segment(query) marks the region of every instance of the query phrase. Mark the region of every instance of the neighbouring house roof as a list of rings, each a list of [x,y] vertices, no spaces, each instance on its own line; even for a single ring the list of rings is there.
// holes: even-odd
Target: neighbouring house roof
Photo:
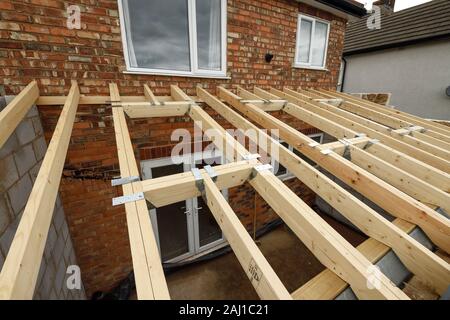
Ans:
[[[367,23],[369,15],[357,21],[349,23],[346,33],[344,51],[344,55],[349,55],[353,54],[373,51],[410,44],[443,37],[450,36],[450,1],[446,0],[435,0],[430,2],[404,10],[394,13],[389,13],[385,12],[381,14],[381,29],[376,29],[372,30],[367,27]]]

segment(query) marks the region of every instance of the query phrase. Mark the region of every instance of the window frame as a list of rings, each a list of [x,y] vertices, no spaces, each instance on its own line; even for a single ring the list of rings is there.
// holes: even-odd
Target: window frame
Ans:
[[[130,59],[128,49],[127,37],[125,25],[123,6],[123,0],[118,0],[119,17],[120,21],[121,34],[126,71],[123,73],[157,75],[193,77],[210,78],[229,78],[227,75],[227,0],[221,0],[221,70],[206,70],[198,68],[197,39],[196,0],[188,0],[189,47],[191,71],[186,71],[162,69],[156,69],[140,67],[132,67],[130,64]]]
[[[277,162],[278,162],[278,170],[281,163],[277,161],[271,156],[271,162],[272,170],[271,170],[274,175],[282,181],[284,181],[290,179],[294,177],[294,176],[285,166],[286,172],[283,174],[281,174],[275,173],[275,167]],[[281,140],[278,141],[281,146],[284,142],[285,143],[288,145],[287,147],[289,151],[293,152],[293,147],[283,140],[279,139]]]
[[[302,14],[298,14],[297,29],[295,49],[294,63],[294,67],[299,68],[311,69],[322,70],[327,70],[327,56],[329,41],[330,30],[331,26],[330,21],[324,20],[319,18],[306,15]],[[316,22],[320,22],[327,25],[327,32],[326,41],[325,45],[324,58],[322,66],[314,66],[311,64],[312,58],[312,52]],[[310,43],[309,62],[305,63],[297,61],[298,54],[298,50],[300,38],[301,24],[302,19],[312,22],[311,33],[311,39]]]
[[[295,175],[286,168],[286,173],[278,175],[274,172],[275,164],[277,162],[275,159],[271,158],[272,173],[278,178],[282,181],[286,181],[296,177],[295,176]],[[306,135],[310,138],[315,138],[319,137],[319,141],[318,143],[322,144],[324,139],[324,134],[323,132],[321,133],[317,133]],[[288,147],[289,151],[294,152],[294,149],[292,145],[288,144]],[[287,143],[283,140],[279,140],[279,144],[285,143]],[[317,166],[318,165],[314,166],[317,167]]]

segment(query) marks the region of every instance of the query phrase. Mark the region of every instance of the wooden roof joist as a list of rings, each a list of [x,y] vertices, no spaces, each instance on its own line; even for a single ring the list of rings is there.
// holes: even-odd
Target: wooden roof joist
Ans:
[[[450,143],[450,130],[448,127],[432,121],[427,120],[399,110],[394,109],[375,103],[347,94],[334,91],[326,91],[322,89],[319,89],[320,94],[330,97],[340,98],[350,102],[357,103],[358,105],[365,106],[378,111],[385,114],[404,121],[417,126],[421,126],[428,130],[423,134],[440,139]]]
[[[125,204],[126,217],[131,250],[137,295],[139,299],[170,299],[169,293],[162,266],[156,241],[148,212],[147,205],[145,199],[133,202],[129,202]],[[113,107],[113,115],[115,134],[119,160],[120,172],[122,178],[134,176],[140,176],[133,150],[124,112],[121,107]],[[141,183],[137,182],[122,185],[123,195],[131,195],[143,191]],[[110,91],[111,101],[117,102],[121,100],[119,92],[116,84],[110,84]]]
[[[279,162],[310,188],[369,236],[393,248],[405,265],[422,278],[440,293],[445,291],[450,280],[450,269],[448,264],[382,217],[372,209],[306,162],[283,146],[277,144],[273,139],[263,132],[259,132],[259,138],[265,140],[264,144],[251,134],[247,136],[267,153],[272,154],[271,146],[278,145]],[[197,88],[197,94],[212,108],[234,126],[243,130],[253,129],[259,131],[258,127],[253,124],[228,107],[219,100],[201,88]],[[417,259],[421,259],[423,264],[417,264]],[[441,275],[436,276],[435,271]],[[404,248],[410,248],[411,252]]]
[[[263,299],[273,299],[292,300],[291,296],[263,255],[224,197],[219,188],[213,181],[205,171],[202,174],[207,205],[218,223],[245,272],[258,294]]]
[[[448,241],[450,234],[450,224],[448,219],[382,180],[354,164],[350,161],[333,152],[327,155],[323,154],[319,148],[311,147],[309,145],[313,140],[271,115],[259,109],[258,107],[251,104],[242,104],[237,96],[223,88],[219,88],[219,96],[224,99],[231,105],[264,128],[274,128],[279,130],[280,137],[289,144],[338,178],[394,216],[404,219],[421,227],[434,243],[447,252],[450,252],[450,242]]]
[[[449,173],[450,171],[450,162],[445,158],[440,157],[425,150],[420,149],[416,146],[410,144],[410,143],[403,141],[403,137],[407,137],[414,139],[413,137],[397,135],[395,138],[390,135],[391,131],[386,127],[373,121],[326,103],[321,103],[305,99],[300,96],[294,91],[284,87],[284,94],[286,99],[298,98],[297,99],[296,103],[305,108],[311,109],[314,105],[324,111],[313,110],[323,116],[325,114],[339,120],[340,124],[357,131],[357,132],[365,134],[372,138],[380,140],[384,144],[413,157],[434,167],[442,171]],[[436,149],[443,150],[442,148],[434,147]]]
[[[216,146],[221,149],[229,163],[213,167],[217,177],[212,180],[206,170],[199,170],[202,188],[193,172],[122,184],[123,195],[144,194],[146,200],[157,207],[202,195],[257,293],[263,299],[335,298],[349,285],[359,299],[409,299],[406,295],[383,274],[376,274],[378,286],[368,288],[374,263],[392,249],[408,270],[441,295],[450,283],[450,267],[446,262],[408,234],[418,225],[436,245],[448,253],[450,249],[450,221],[431,209],[438,206],[448,212],[450,187],[446,144],[447,130],[428,121],[401,113],[396,121],[385,107],[371,105],[347,95],[307,90],[264,90],[256,87],[253,93],[239,87],[237,95],[221,87],[218,98],[198,86],[196,97],[189,96],[175,84],[170,87],[170,97],[155,96],[148,86],[144,86],[144,97],[121,97],[117,85],[110,84],[110,97],[81,97],[75,81],[65,101],[59,121],[0,277],[0,298],[31,298],[33,293],[75,115],[78,104],[111,104],[121,177],[140,176],[133,150],[125,114],[132,118],[176,116],[186,116],[198,123]],[[219,190],[240,185],[247,181],[272,208],[327,269],[290,295]],[[248,138],[271,156],[278,156],[281,164],[349,220],[370,238],[355,249],[257,159],[247,160],[250,152],[198,105],[198,101],[205,103],[239,130],[253,129],[260,133],[258,137],[245,132]],[[170,299],[146,201],[142,200],[124,203],[138,299]],[[4,142],[33,103],[61,104],[63,97],[40,97],[35,83],[31,83],[12,103],[15,108],[6,108],[0,115],[0,124],[7,119],[12,125],[4,130],[0,125],[0,142]],[[267,129],[278,129],[282,138],[301,153],[397,218],[390,222],[321,172],[263,132],[248,119]],[[321,145],[268,113],[280,109],[343,141]],[[413,131],[410,124],[428,126],[425,132]]]
[[[272,92],[285,98],[296,105],[291,108],[286,109],[294,116],[301,116],[300,110],[304,109],[328,120],[327,125],[322,126],[322,130],[337,138],[341,138],[354,137],[360,133],[370,134],[374,132],[359,132],[366,127],[370,127],[371,121],[366,119],[362,120],[364,122],[359,122],[359,119],[354,119],[352,114],[337,114],[332,111],[338,112],[339,109],[331,105],[324,103],[316,103],[306,100],[299,95],[295,94],[295,92],[286,88],[284,92],[271,88]],[[418,160],[413,156],[408,155],[392,147],[388,147],[385,143],[380,144],[374,144],[365,150],[373,154],[394,165],[447,192],[450,186],[449,174],[428,164]],[[336,131],[336,123],[340,129],[343,127],[347,130],[343,132]],[[380,138],[380,136],[371,136],[371,138]],[[316,121],[314,125],[319,125]]]
[[[249,160],[213,167],[218,179],[214,183],[204,169],[200,170],[202,176],[206,194],[206,202],[212,213],[249,278],[258,294],[263,299],[293,299],[290,295],[258,248],[219,190],[242,184],[249,179],[255,160]],[[196,181],[192,173],[183,173],[175,175],[144,181],[143,188],[147,199],[153,204],[164,205],[201,195],[200,191],[196,185]],[[163,202],[156,199],[167,190],[172,195]]]
[[[354,248],[333,229],[284,184],[268,169],[257,173],[249,182],[300,239],[322,263],[348,282],[358,297],[362,299],[408,299],[406,295],[393,285],[384,275],[379,275],[380,287],[370,290],[367,286],[368,277],[367,271],[371,264]],[[192,108],[190,112],[196,116],[195,120],[204,122],[203,129],[214,128],[221,134],[221,139],[225,141],[233,138],[222,127],[205,112],[198,108]],[[238,154],[242,154],[242,147]],[[247,150],[244,154],[250,154]]]
[[[448,160],[450,159],[450,153],[446,147],[446,143],[444,141],[438,145],[433,144],[436,139],[424,135],[419,131],[424,129],[421,127],[415,127],[410,123],[403,121],[380,112],[349,101],[344,101],[337,107],[356,115],[376,122],[378,124],[370,123],[375,130],[386,134],[424,151],[434,154],[439,157]],[[357,119],[359,117],[353,117]],[[426,137],[424,141],[423,137]]]
[[[332,147],[336,152],[338,148],[341,155],[347,150],[349,160],[371,173],[387,182],[421,202],[442,208],[450,213],[450,197],[447,192],[440,189],[406,171],[401,169],[397,166],[377,157],[369,152],[373,144],[363,138],[361,142],[350,143],[347,147],[341,141],[340,146]],[[357,132],[342,125],[335,122],[334,117],[323,117],[305,109],[295,104],[289,103],[284,110],[295,117],[318,128],[332,136],[338,139],[358,136]],[[436,176],[450,183],[450,175],[440,172]],[[314,106],[311,105],[309,109],[314,110]],[[427,170],[428,176],[431,170]],[[296,99],[289,99],[295,102]]]
[[[0,148],[2,147],[9,137],[14,131],[17,126],[22,120],[29,110],[39,97],[39,90],[36,81],[32,81],[18,94],[6,107],[0,114]]]
[[[18,226],[0,275],[0,299],[32,299],[41,263],[43,253],[52,217],[63,168],[79,100],[79,90],[76,82],[72,80],[72,85],[66,100],[38,174]],[[3,137],[12,132],[38,96],[36,82],[33,81],[14,99],[0,115],[0,133]],[[5,125],[2,121],[8,121]]]

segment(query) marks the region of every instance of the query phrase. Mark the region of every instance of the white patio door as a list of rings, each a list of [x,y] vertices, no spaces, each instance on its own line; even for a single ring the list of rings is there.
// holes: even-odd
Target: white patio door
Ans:
[[[191,257],[221,244],[225,242],[220,228],[202,197],[197,197],[162,207],[149,210],[154,232],[158,243],[161,256],[163,262],[176,262]],[[192,162],[185,161],[183,164],[173,164],[170,158],[142,161],[141,166],[144,179],[150,179],[185,172],[190,172],[194,166],[201,169],[206,163],[201,158],[201,154],[194,156]],[[219,156],[210,155],[209,160],[215,159],[215,164],[220,163],[221,157]],[[227,192],[225,189],[222,193],[227,197]]]

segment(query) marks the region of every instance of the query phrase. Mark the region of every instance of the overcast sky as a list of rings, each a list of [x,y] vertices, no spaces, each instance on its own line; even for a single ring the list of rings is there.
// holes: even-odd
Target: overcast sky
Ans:
[[[398,11],[411,7],[427,2],[432,1],[430,0],[396,0],[394,11]],[[359,2],[366,4],[370,4],[375,1],[373,0],[356,0]]]

